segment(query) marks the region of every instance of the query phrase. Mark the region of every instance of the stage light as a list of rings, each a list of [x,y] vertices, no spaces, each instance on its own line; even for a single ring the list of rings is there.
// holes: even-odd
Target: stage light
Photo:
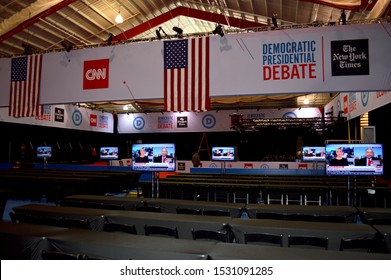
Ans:
[[[156,31],[156,36],[158,40],[162,39],[162,37],[159,30],[157,28]]]
[[[176,26],[175,26],[171,29],[177,33],[178,38],[181,38],[183,33],[183,30],[180,28]]]
[[[108,43],[108,45],[112,45],[112,41],[114,36],[112,33],[109,33],[109,36],[107,41]]]
[[[74,45],[75,44],[73,44],[65,39],[61,42],[61,44],[62,46],[66,52],[70,52],[72,49]]]
[[[224,32],[221,25],[217,25],[215,29],[214,29],[212,33],[215,34],[217,34],[221,36],[222,37],[224,36]]]
[[[26,43],[23,43],[22,45],[24,49],[24,55],[29,55],[33,53],[34,52],[34,48],[30,45]]]
[[[165,37],[167,36],[167,35],[165,31],[164,31],[162,27],[160,27],[157,29],[156,30],[157,39],[159,40],[163,38],[162,34],[162,32]]]

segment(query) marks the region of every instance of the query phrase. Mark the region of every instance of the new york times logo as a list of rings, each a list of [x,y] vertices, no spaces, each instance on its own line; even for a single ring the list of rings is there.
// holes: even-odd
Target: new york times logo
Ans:
[[[55,122],[64,122],[64,109],[56,107],[55,108]]]
[[[177,117],[177,128],[187,128],[188,126],[188,121],[187,116],[180,116],[182,117]]]
[[[358,40],[331,41],[331,50],[332,76],[341,76],[364,75],[369,75],[369,44],[367,39],[362,39]]]

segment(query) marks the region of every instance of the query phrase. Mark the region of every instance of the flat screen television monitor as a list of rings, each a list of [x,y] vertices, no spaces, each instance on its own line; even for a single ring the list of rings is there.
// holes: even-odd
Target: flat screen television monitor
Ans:
[[[50,158],[52,155],[52,147],[50,146],[39,146],[41,147],[37,147],[37,158]]]
[[[107,159],[111,160],[118,159],[118,151],[119,151],[118,147],[101,147],[100,150],[100,159]]]
[[[212,161],[235,161],[237,152],[236,147],[232,146],[214,146],[216,147],[212,147]]]
[[[160,143],[156,144],[132,144],[132,169],[135,171],[160,171],[171,172],[176,170],[175,145],[174,143]]]
[[[334,144],[326,144],[325,148],[326,156],[326,175],[355,175],[378,176],[383,175],[383,144],[377,144],[362,143],[358,144]],[[342,159],[338,160],[338,154],[341,155]]]
[[[325,147],[323,146],[304,146],[302,149],[302,160],[305,161],[324,161],[326,160],[325,153]]]

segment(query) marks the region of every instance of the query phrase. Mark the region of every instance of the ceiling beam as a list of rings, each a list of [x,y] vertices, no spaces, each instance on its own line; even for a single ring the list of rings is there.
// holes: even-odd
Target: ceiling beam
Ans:
[[[238,28],[244,29],[261,27],[266,25],[260,23],[239,19],[231,17],[227,17],[229,22],[227,22],[226,16],[203,11],[185,7],[181,6],[176,8],[165,13],[155,17],[148,21],[143,23],[116,36],[118,40],[126,40],[134,37],[142,33],[160,25],[176,17],[181,16],[189,17],[207,21]]]
[[[67,6],[78,0],[65,0],[60,3],[51,7],[48,9],[25,21],[21,24],[0,36],[0,42],[1,42],[11,37],[21,31],[31,26],[40,20],[40,19],[45,18]]]

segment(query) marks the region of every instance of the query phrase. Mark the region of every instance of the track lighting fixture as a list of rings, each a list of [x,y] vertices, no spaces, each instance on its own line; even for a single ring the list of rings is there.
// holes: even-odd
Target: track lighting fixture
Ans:
[[[180,28],[176,26],[175,26],[171,29],[177,33],[177,37],[180,38],[184,37],[183,36],[182,33],[183,35],[183,30]]]
[[[214,29],[212,33],[215,34],[217,34],[221,36],[222,37],[224,36],[224,32],[221,25],[219,25],[221,24],[217,25],[215,29]]]

